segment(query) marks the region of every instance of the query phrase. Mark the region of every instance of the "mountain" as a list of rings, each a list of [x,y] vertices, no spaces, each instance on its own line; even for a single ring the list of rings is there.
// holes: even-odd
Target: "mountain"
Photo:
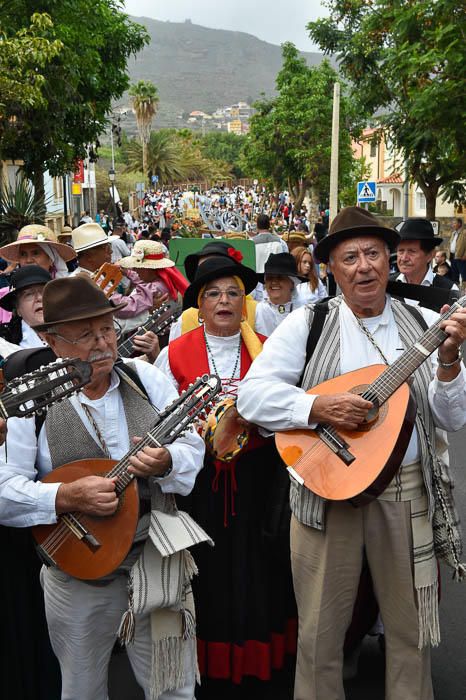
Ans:
[[[145,26],[151,38],[150,44],[128,63],[128,69],[132,84],[140,79],[151,80],[158,88],[160,96],[160,108],[154,123],[155,128],[168,126],[181,128],[186,125],[178,116],[196,110],[211,113],[217,108],[243,101],[250,103],[259,98],[263,91],[268,97],[274,93],[275,78],[282,65],[281,48],[243,32],[213,29],[193,24],[188,19],[183,23],[165,22],[143,17],[132,17],[133,20]],[[301,53],[309,65],[318,64],[323,59],[320,53]],[[129,114],[123,128],[133,132],[134,116]],[[129,106],[129,99],[126,95],[118,104],[120,108]]]

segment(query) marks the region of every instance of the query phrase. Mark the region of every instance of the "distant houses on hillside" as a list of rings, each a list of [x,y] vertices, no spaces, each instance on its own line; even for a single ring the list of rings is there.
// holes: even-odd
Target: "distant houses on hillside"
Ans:
[[[203,132],[217,130],[222,130],[239,135],[248,133],[249,129],[249,121],[254,111],[253,107],[245,102],[239,102],[236,104],[218,108],[211,114],[198,110],[191,111],[189,115],[183,114],[178,116],[178,119],[185,121],[192,127],[201,129]]]

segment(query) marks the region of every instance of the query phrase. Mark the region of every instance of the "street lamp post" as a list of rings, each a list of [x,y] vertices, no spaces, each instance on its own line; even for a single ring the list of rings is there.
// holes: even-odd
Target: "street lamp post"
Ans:
[[[115,198],[115,172],[114,167],[111,167],[108,172],[109,179],[111,183],[112,196],[112,200],[114,219],[118,218],[117,217],[117,212]]]

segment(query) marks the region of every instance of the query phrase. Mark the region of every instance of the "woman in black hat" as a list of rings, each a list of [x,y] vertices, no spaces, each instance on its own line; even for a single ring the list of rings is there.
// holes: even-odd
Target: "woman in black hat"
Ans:
[[[43,321],[42,304],[42,295],[45,284],[52,279],[50,273],[37,265],[27,265],[16,270],[12,276],[10,290],[0,301],[0,306],[13,314],[9,323],[0,325],[0,336],[9,342],[17,345],[21,348],[31,348],[47,345],[31,327]]]
[[[216,543],[214,548],[201,545],[194,554],[200,572],[193,582],[197,613],[198,653],[202,684],[196,693],[197,698],[239,697],[266,697],[275,671],[284,668],[287,651],[294,653],[295,635],[293,620],[295,613],[289,559],[288,475],[279,459],[272,441],[260,437],[253,427],[244,423],[236,410],[235,401],[239,383],[262,348],[263,337],[256,334],[245,320],[245,297],[257,284],[257,274],[227,256],[213,256],[197,267],[193,280],[184,297],[184,307],[197,307],[202,325],[171,342],[155,362],[183,391],[197,376],[212,371],[222,377],[223,399],[210,413],[204,431],[207,448],[204,468],[198,476],[193,491],[181,504],[208,533]],[[215,439],[221,432],[229,438],[226,453]]]
[[[256,327],[258,331],[268,337],[292,310],[304,304],[297,299],[296,289],[300,282],[295,259],[291,253],[279,253],[270,255],[264,266],[264,273],[259,273],[258,277],[264,284],[266,298],[259,302],[256,309]]]
[[[186,276],[190,282],[193,282],[195,276],[199,265],[209,259],[214,257],[225,258],[230,261],[241,263],[243,259],[242,253],[231,245],[231,243],[223,240],[216,240],[208,243],[200,250],[187,256],[184,261]],[[185,306],[182,314],[176,322],[172,324],[170,330],[169,341],[174,340],[183,334],[199,326],[197,308],[193,307],[189,308]],[[256,302],[248,295],[245,300],[248,324],[254,329],[255,327],[255,316]]]

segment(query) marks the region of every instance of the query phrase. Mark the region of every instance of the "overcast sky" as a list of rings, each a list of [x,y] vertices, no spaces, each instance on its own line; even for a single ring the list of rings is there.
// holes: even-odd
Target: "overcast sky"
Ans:
[[[278,45],[286,41],[292,41],[300,50],[309,51],[316,50],[306,32],[306,23],[328,13],[319,0],[170,0],[125,0],[126,12],[137,17],[148,17],[165,21],[182,22],[187,19],[191,19],[193,23],[209,27],[247,32],[271,43]]]

